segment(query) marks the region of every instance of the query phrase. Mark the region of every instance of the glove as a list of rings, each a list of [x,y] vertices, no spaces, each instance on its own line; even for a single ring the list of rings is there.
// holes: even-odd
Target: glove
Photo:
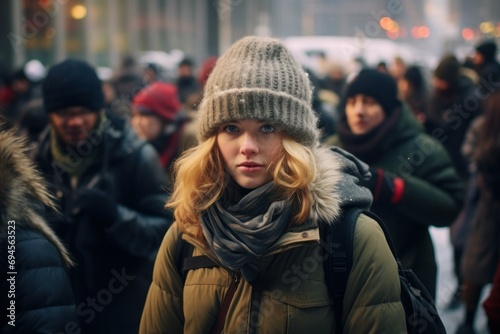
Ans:
[[[103,177],[98,188],[86,189],[80,192],[78,198],[81,208],[81,210],[91,217],[91,221],[98,223],[105,227],[109,227],[116,220],[118,213],[118,207],[114,195],[112,183],[108,177]]]
[[[359,183],[360,185],[369,189],[372,193],[374,203],[387,203],[398,204],[401,200],[403,196],[405,187],[405,183],[403,179],[395,176],[381,169],[370,168],[371,177],[366,179],[361,179]]]

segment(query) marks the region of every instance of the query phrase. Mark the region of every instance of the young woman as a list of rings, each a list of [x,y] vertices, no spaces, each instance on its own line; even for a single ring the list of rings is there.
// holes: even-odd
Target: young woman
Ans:
[[[335,320],[332,303],[324,275],[319,228],[322,224],[334,224],[348,207],[368,208],[372,199],[368,190],[357,185],[358,179],[366,176],[367,167],[343,151],[332,151],[319,146],[316,116],[311,108],[312,90],[307,75],[279,40],[261,37],[246,37],[233,45],[218,61],[206,85],[198,122],[199,145],[185,152],[175,164],[176,172],[174,191],[167,206],[173,208],[176,222],[167,233],[158,254],[153,279],[141,320],[141,333],[208,333],[214,330],[219,313],[225,311],[221,333],[303,333],[307,331],[318,333],[335,333]],[[405,317],[400,298],[400,288],[396,264],[378,223],[361,214],[357,222],[354,235],[353,260],[343,304],[343,333],[406,332]],[[184,277],[178,269],[182,241],[194,245],[193,255],[206,255],[218,266],[191,270]],[[234,294],[229,304],[223,303],[231,286]]]
[[[177,87],[172,84],[160,82],[155,82],[141,90],[134,98],[132,102],[132,113],[131,124],[138,136],[152,144],[158,154],[162,166],[168,174],[171,164],[180,153],[182,140],[181,140],[185,119],[179,99]]]

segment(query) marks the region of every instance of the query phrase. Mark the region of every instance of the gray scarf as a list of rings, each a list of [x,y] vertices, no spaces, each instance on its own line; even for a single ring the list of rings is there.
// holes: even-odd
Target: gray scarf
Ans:
[[[272,196],[276,190],[273,181],[250,192],[235,204],[223,207],[222,201],[218,201],[203,214],[201,226],[205,237],[215,254],[223,264],[232,270],[240,270],[247,281],[251,281],[258,275],[258,267],[270,246],[280,238],[289,225],[292,209],[290,204],[287,200],[273,201]]]

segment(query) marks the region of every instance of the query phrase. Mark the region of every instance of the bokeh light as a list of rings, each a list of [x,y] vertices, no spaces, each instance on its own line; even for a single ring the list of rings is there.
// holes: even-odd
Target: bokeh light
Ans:
[[[74,19],[78,20],[82,19],[86,16],[87,12],[87,8],[83,5],[82,5],[78,4],[80,5],[76,5],[71,8],[71,15]]]
[[[472,40],[474,37],[474,33],[473,29],[469,28],[464,28],[462,31],[462,37],[466,40]]]

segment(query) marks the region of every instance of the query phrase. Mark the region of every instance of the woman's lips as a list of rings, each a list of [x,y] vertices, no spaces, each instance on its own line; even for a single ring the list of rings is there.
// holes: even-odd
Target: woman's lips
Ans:
[[[251,162],[246,162],[237,165],[238,169],[239,169],[243,172],[248,172],[248,173],[261,171],[264,167],[264,165],[259,164]]]

